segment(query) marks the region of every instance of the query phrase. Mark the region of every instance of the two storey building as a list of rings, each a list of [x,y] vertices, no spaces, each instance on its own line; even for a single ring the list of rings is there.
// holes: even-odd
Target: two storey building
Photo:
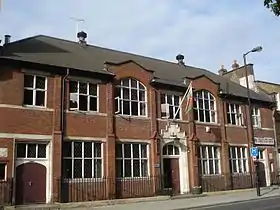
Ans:
[[[0,70],[0,179],[14,181],[13,194],[16,203],[40,203],[62,201],[80,201],[131,197],[154,196],[162,188],[172,189],[173,194],[189,193],[193,189],[201,187],[203,191],[245,188],[253,187],[254,167],[248,151],[252,144],[252,135],[249,126],[246,89],[228,79],[206,70],[189,66],[183,63],[183,56],[177,56],[179,62],[170,62],[94,46],[85,43],[86,34],[81,31],[78,35],[80,41],[76,42],[40,35],[13,42],[8,41],[1,47]],[[253,125],[256,129],[254,133],[260,143],[270,140],[271,146],[263,148],[261,155],[263,185],[270,185],[270,178],[275,162],[272,111],[273,101],[267,95],[251,91],[253,107]],[[191,80],[193,91],[193,109],[186,114],[185,110],[186,102],[179,108],[180,102]]]

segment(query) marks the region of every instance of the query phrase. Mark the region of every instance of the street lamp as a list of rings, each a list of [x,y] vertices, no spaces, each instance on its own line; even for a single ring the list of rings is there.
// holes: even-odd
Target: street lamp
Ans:
[[[250,91],[248,78],[247,65],[246,57],[249,53],[256,52],[261,52],[263,47],[259,46],[257,47],[256,47],[246,53],[243,54],[243,58],[245,70],[246,84],[247,94],[248,104],[249,114],[250,126],[251,133],[252,139],[252,146],[255,147],[254,132],[252,116],[252,109],[251,102]],[[259,175],[259,166],[257,160],[255,163],[256,181],[255,179],[256,183],[257,196],[260,196],[260,192]]]

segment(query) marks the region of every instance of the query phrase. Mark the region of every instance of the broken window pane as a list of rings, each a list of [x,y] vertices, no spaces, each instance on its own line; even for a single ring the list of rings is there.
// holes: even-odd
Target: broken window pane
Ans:
[[[44,106],[45,104],[45,91],[36,91],[36,96],[35,101],[36,99],[35,104],[37,106]]]
[[[33,105],[33,90],[29,90],[25,89],[24,92],[24,104],[27,105]]]
[[[17,154],[16,152],[17,155],[17,158],[25,158],[26,156],[26,144],[19,144],[21,143],[17,144],[16,150]]]
[[[138,102],[131,102],[131,115],[137,116],[138,114]]]
[[[97,85],[93,84],[89,84],[89,95],[96,96],[97,96]]]
[[[97,111],[97,98],[94,97],[90,97],[90,106],[89,110],[92,111]]]
[[[79,110],[84,111],[88,111],[87,96],[83,95],[79,95]]]
[[[72,93],[77,93],[78,91],[78,82],[74,81],[70,81],[69,84],[69,92]]]
[[[123,109],[123,114],[130,115],[130,105],[129,101],[123,101],[123,107],[122,111]]]
[[[34,76],[28,75],[24,75],[24,87],[27,88],[33,88],[34,86]]]

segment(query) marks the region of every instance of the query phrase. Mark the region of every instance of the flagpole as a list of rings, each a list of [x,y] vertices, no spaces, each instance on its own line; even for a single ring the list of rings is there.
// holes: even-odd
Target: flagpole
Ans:
[[[176,111],[174,117],[173,115],[173,119],[174,121],[179,111],[180,110],[184,100],[185,99],[187,95],[190,90],[190,89],[192,86],[192,81],[190,81],[190,83],[181,101],[180,101],[178,110]]]

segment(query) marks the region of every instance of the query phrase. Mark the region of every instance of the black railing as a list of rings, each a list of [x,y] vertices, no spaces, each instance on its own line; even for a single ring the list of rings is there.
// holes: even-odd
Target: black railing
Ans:
[[[203,192],[223,191],[227,190],[231,190],[242,189],[251,188],[255,187],[256,179],[256,173],[239,173],[231,174],[211,175],[202,175],[200,176],[200,180]],[[266,176],[265,171],[260,171],[259,174],[259,182],[261,187],[267,186],[266,185]],[[273,179],[271,179],[271,183],[273,183]]]
[[[83,179],[62,179],[58,180],[59,192],[58,198],[58,202],[71,202],[92,201],[99,200],[116,199],[125,198],[148,197],[158,195],[163,192],[161,185],[162,181],[160,176],[153,176],[155,177],[127,178],[109,178]]]
[[[0,180],[0,204],[1,206],[10,205],[12,204],[13,188],[13,180],[11,179],[7,179],[9,180]]]

